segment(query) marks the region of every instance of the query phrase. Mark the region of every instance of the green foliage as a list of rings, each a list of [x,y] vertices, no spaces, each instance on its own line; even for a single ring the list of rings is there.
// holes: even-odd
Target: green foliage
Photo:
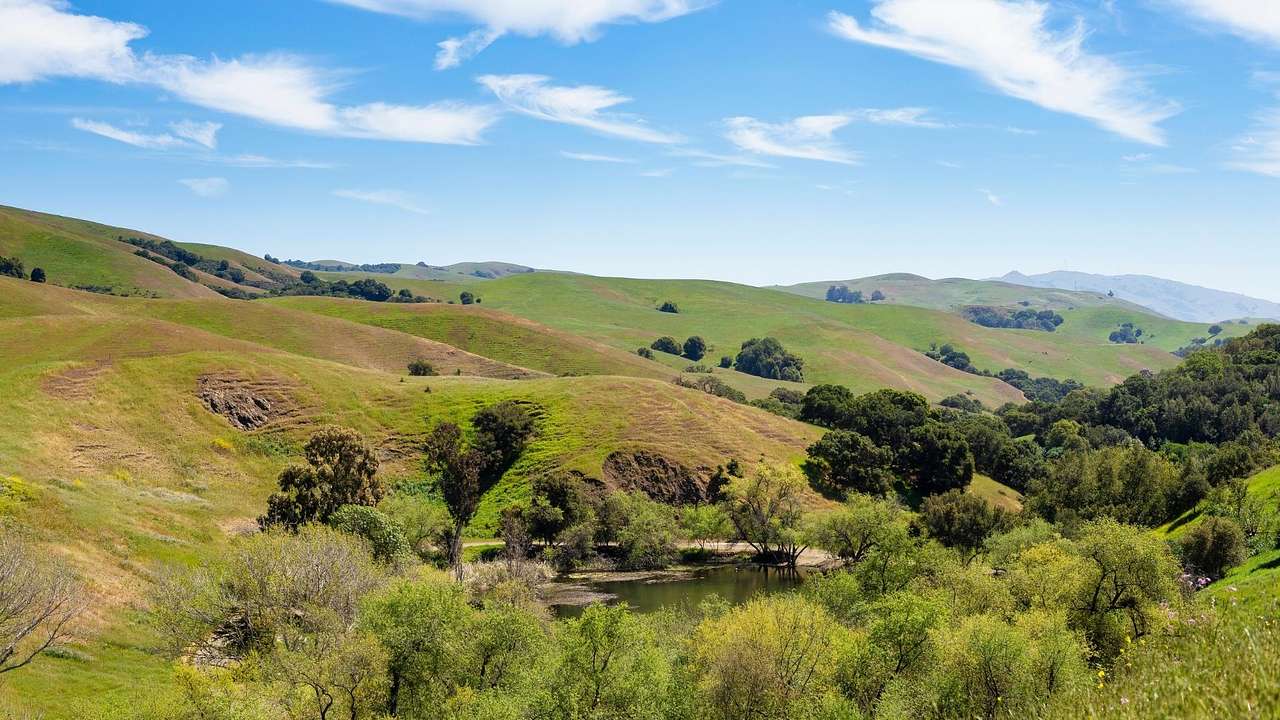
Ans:
[[[410,376],[420,377],[427,376],[434,376],[438,374],[434,366],[428,361],[419,357],[408,364],[407,369]]]
[[[658,309],[661,312],[674,314],[678,314],[679,310],[677,304],[669,300],[667,300],[660,305]]]
[[[485,452],[465,445],[460,428],[454,424],[445,422],[437,425],[431,432],[424,446],[427,469],[438,476],[440,491],[453,522],[447,549],[450,562],[461,574],[462,548],[462,536],[465,528],[477,511],[481,495],[481,476],[489,460]]]
[[[1054,332],[1064,321],[1063,316],[1052,310],[1042,310],[1038,311],[1029,308],[1015,309],[986,306],[967,306],[962,309],[962,315],[972,322],[985,327],[1041,330],[1047,332]]]
[[[846,285],[833,285],[828,288],[825,298],[828,302],[846,304],[861,304],[866,302],[861,290],[850,290]]]
[[[746,395],[714,375],[699,373],[697,377],[692,378],[683,376],[675,377],[675,383],[683,387],[694,389],[741,404],[746,402]]]
[[[1238,524],[1226,517],[1209,517],[1185,534],[1178,545],[1184,563],[1190,570],[1215,580],[1224,576],[1231,568],[1244,562],[1247,557],[1244,533]]]
[[[982,411],[984,407],[981,401],[967,394],[960,393],[950,396],[941,400],[939,404],[944,407],[947,407],[970,413],[978,413]]]
[[[723,508],[717,505],[697,505],[683,508],[680,515],[680,530],[684,537],[698,544],[700,548],[705,548],[708,543],[723,540],[729,539],[733,531],[733,526]]]
[[[1144,332],[1142,328],[1136,326],[1131,322],[1127,322],[1120,325],[1118,329],[1112,331],[1109,336],[1110,342],[1120,344],[1135,344],[1139,342]]]
[[[484,407],[474,415],[471,422],[476,434],[474,445],[486,457],[481,479],[487,486],[498,480],[517,460],[536,431],[536,421],[530,404],[507,400]]]
[[[705,356],[707,348],[706,342],[699,336],[694,335],[686,339],[682,346],[683,352],[683,356],[693,361],[701,360]]]
[[[280,489],[268,498],[267,513],[258,520],[260,527],[282,526],[290,530],[309,522],[327,522],[332,514],[344,505],[375,506],[382,498],[386,490],[376,475],[379,463],[373,450],[359,433],[351,429],[328,427],[313,434],[302,450],[308,466],[292,465],[281,472],[278,481]]]
[[[26,279],[25,269],[22,260],[16,257],[8,257],[0,256],[0,276],[6,276],[21,279]]]
[[[899,462],[912,480],[913,486],[923,497],[966,487],[973,478],[974,470],[973,455],[963,435],[953,427],[932,421],[911,431],[906,449]]]
[[[856,432],[840,430],[835,430],[825,434],[821,440],[807,448],[808,458],[802,467],[811,484],[820,491],[832,497],[844,497],[847,493],[885,494],[890,488],[893,477],[891,471],[894,459],[892,451],[879,447],[868,438]]]
[[[788,352],[776,338],[768,337],[751,339],[744,342],[735,360],[734,368],[741,372],[766,378],[795,382],[802,382],[804,378],[803,370],[804,360]]]
[[[1104,448],[1096,451],[1080,450],[1068,452],[1051,465],[1048,474],[1029,483],[1027,506],[1047,519],[1068,521],[1075,517],[1087,519],[1110,517],[1126,522],[1154,526],[1163,523],[1169,516],[1180,478],[1179,472],[1168,460],[1137,443],[1130,443],[1123,446]]]
[[[981,550],[992,535],[1007,528],[1011,521],[1004,509],[993,506],[985,500],[957,489],[953,489],[944,493],[924,498],[920,513],[920,521],[930,536],[945,545],[959,550],[967,560],[971,559]]]
[[[793,466],[765,466],[760,467],[747,478],[731,478],[722,491],[725,498],[724,508],[739,538],[752,546],[760,558],[767,559],[778,558],[793,566],[804,547],[801,524],[804,513],[802,500],[807,484],[803,476]]]
[[[727,355],[726,356],[722,356],[719,362],[719,367],[726,369],[732,368],[733,362],[733,358]]]
[[[594,521],[595,517],[594,502],[591,491],[581,477],[568,473],[553,473],[534,478],[530,506],[525,514],[532,536],[548,543],[554,543],[565,529]]]
[[[641,347],[636,350],[637,355],[643,358],[652,360],[654,357],[652,349],[648,347]]]
[[[682,351],[681,347],[674,338],[666,335],[655,340],[650,347],[654,350],[675,355],[680,355]]]
[[[679,537],[679,527],[674,510],[668,506],[650,499],[641,492],[628,493],[614,493],[608,498],[608,502],[616,503],[617,508],[608,515],[618,520],[611,532],[621,552],[622,566],[627,569],[640,570],[663,568],[673,563],[677,555]]]
[[[572,720],[643,718],[659,716],[665,704],[671,678],[670,661],[661,651],[651,630],[624,605],[608,606],[596,604],[587,608],[580,617],[567,623],[559,638],[559,659],[544,716]]]
[[[344,505],[329,517],[328,524],[336,530],[363,538],[369,543],[374,559],[384,563],[390,563],[408,556],[412,551],[402,527],[394,520],[385,514],[373,508],[359,505]]]
[[[908,536],[908,525],[905,512],[893,501],[855,493],[851,495],[839,509],[820,514],[813,522],[809,530],[811,543],[852,564],[858,564],[868,559],[875,553],[882,550],[895,551],[906,543]]]
[[[47,280],[47,276],[45,270],[39,266],[32,269],[30,276],[30,281],[38,283],[45,283]]]
[[[476,296],[471,292],[467,291],[460,292],[459,298],[462,305],[470,305],[476,302],[477,300]]]

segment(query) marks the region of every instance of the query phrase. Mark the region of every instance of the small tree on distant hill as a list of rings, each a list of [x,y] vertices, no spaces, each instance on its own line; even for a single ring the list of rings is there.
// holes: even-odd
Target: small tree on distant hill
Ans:
[[[46,283],[46,274],[44,268],[36,267],[31,271],[30,280],[39,283]]]
[[[680,346],[675,339],[669,336],[663,336],[654,341],[650,347],[654,350],[675,355],[680,355],[682,351]]]
[[[662,312],[675,314],[680,312],[675,302],[669,301],[664,301],[658,309]]]
[[[882,301],[886,299],[885,293],[878,289],[873,291],[870,297],[871,302],[875,302]]]
[[[476,299],[474,294],[468,291],[464,291],[459,295],[461,304],[465,305],[469,305],[474,303]]]
[[[803,381],[803,359],[788,352],[777,339],[770,337],[753,338],[743,343],[734,365],[739,371],[765,378],[797,382]]]
[[[26,278],[23,262],[17,257],[8,257],[0,256],[0,276],[7,276],[22,279]]]
[[[419,357],[408,364],[408,371],[410,376],[415,376],[419,377],[426,376],[436,376],[437,372],[432,363]]]
[[[1219,324],[1214,324],[1208,328],[1208,332],[1210,336],[1215,336],[1223,332],[1223,327]],[[33,275],[34,277],[34,270]]]
[[[721,358],[719,363],[719,367],[726,369],[732,368],[733,362],[733,357],[725,355]]]
[[[343,505],[375,506],[382,498],[386,490],[376,476],[379,464],[374,451],[357,431],[345,428],[329,427],[314,433],[303,449],[308,466],[292,465],[281,472],[278,481],[280,489],[268,498],[267,513],[258,519],[260,527],[283,526],[291,530],[310,522],[325,522]]]
[[[707,347],[705,341],[699,336],[691,336],[683,343],[683,351],[684,357],[694,361],[698,361],[704,357]]]

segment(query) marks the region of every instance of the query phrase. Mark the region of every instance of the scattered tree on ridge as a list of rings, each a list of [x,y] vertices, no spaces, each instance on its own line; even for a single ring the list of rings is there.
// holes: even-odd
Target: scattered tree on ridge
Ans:
[[[735,361],[735,370],[765,378],[796,382],[802,382],[804,378],[803,372],[804,360],[788,352],[777,339],[770,337],[753,338],[743,343]]]
[[[669,300],[663,302],[658,309],[660,312],[676,314],[679,313],[678,305]]]
[[[38,283],[45,283],[47,279],[45,270],[41,267],[37,267],[32,269],[30,276],[30,281]]]
[[[680,346],[675,339],[669,336],[664,336],[655,340],[650,347],[654,350],[674,355],[680,355],[682,351]]]
[[[699,336],[694,335],[688,338],[683,344],[683,356],[693,361],[697,361],[702,359],[706,352],[707,346],[704,340]]]
[[[374,451],[357,431],[345,428],[329,427],[314,433],[303,448],[307,466],[291,465],[280,473],[278,481],[280,489],[268,498],[266,514],[258,519],[260,527],[282,526],[292,531],[309,522],[327,522],[332,514],[344,505],[374,506],[382,499],[386,490],[376,475],[379,464]]]

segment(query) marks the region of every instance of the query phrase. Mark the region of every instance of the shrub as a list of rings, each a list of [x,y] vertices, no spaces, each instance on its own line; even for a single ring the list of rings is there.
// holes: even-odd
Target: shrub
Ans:
[[[1186,534],[1178,545],[1184,564],[1189,570],[1197,572],[1215,580],[1224,576],[1229,569],[1244,562],[1247,557],[1244,534],[1240,526],[1230,519],[1223,517],[1208,517]]]
[[[652,349],[648,347],[641,347],[636,350],[637,355],[643,358],[649,359],[653,359],[654,355]]]
[[[777,339],[770,337],[753,338],[743,343],[735,361],[735,368],[739,371],[765,378],[796,382],[802,382],[804,361],[800,358],[788,352]]]
[[[728,369],[732,367],[733,363],[733,358],[726,355],[721,357],[719,364],[720,368]]]
[[[469,305],[474,303],[477,299],[475,295],[468,291],[461,292],[459,297],[461,304],[465,305]]]
[[[744,393],[729,385],[719,378],[709,374],[699,373],[694,373],[695,377],[677,376],[674,381],[679,386],[697,390],[741,404],[746,404],[746,397]]]
[[[655,340],[650,347],[654,350],[675,355],[680,355],[682,351],[680,346],[675,339],[669,336],[664,336]]]
[[[336,530],[363,538],[369,543],[374,559],[384,563],[390,563],[411,553],[411,549],[402,527],[396,521],[374,508],[356,505],[343,505],[329,519],[328,524]]]
[[[47,279],[45,269],[38,267],[32,269],[30,276],[30,281],[38,283],[45,283]]]
[[[672,508],[652,500],[641,493],[617,493],[613,497],[619,504],[621,524],[615,531],[616,540],[622,553],[622,563],[625,568],[634,570],[655,569],[669,566],[677,558],[678,525]]]
[[[993,506],[984,499],[958,489],[954,489],[941,494],[925,498],[921,507],[920,520],[931,536],[946,546],[955,548],[960,551],[967,561],[977,554],[984,546],[988,538],[1008,527],[1010,519],[1004,510]]]
[[[699,336],[690,336],[683,344],[683,356],[691,360],[697,361],[702,359],[706,352],[707,346],[704,340]]]
[[[970,413],[978,413],[982,411],[984,406],[980,400],[964,393],[959,393],[943,399],[939,404],[944,407],[948,407]]]
[[[0,276],[7,276],[22,279],[26,278],[23,262],[17,257],[8,257],[0,256]]]
[[[679,313],[678,306],[673,302],[668,300],[663,302],[658,309],[661,312],[676,314]]]
[[[424,359],[418,358],[409,363],[407,368],[410,376],[420,377],[425,376],[436,376],[437,372],[432,363]]]

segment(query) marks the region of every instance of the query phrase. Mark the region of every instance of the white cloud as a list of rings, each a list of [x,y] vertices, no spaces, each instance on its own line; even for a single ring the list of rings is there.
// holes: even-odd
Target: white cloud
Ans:
[[[631,164],[637,162],[632,159],[607,155],[566,151],[562,151],[561,155],[568,159],[586,162]]]
[[[79,118],[72,118],[71,125],[77,129],[141,148],[157,150],[166,150],[187,146],[187,141],[166,133],[154,134],[136,132],[117,127],[107,123]]]
[[[350,189],[339,189],[332,192],[334,196],[367,203],[392,207],[414,214],[425,215],[430,214],[430,210],[419,205],[414,199],[404,192],[393,190],[376,190],[370,191]]]
[[[147,35],[147,29],[133,23],[113,21],[105,18],[64,12],[65,4],[57,0],[0,0],[0,83],[34,82],[50,76],[90,77],[116,82],[128,80],[134,71],[135,58],[128,43]]]
[[[845,164],[856,164],[858,158],[857,154],[844,148],[833,139],[834,132],[850,123],[852,119],[846,115],[802,116],[785,123],[768,123],[749,117],[736,117],[725,120],[726,138],[740,149],[757,154],[822,161]]]
[[[459,66],[463,62],[481,52],[502,36],[503,32],[485,28],[480,28],[460,38],[449,38],[437,44],[438,50],[434,65],[435,69],[444,70]]]
[[[662,168],[660,169],[655,169],[644,171],[639,174],[643,177],[652,178],[665,178],[670,176],[674,173],[674,169],[670,168]]]
[[[210,177],[206,178],[196,178],[182,179],[177,182],[189,188],[192,192],[198,196],[208,198],[217,197],[223,195],[229,190],[230,184],[225,178],[217,177]]]
[[[996,206],[1003,206],[1003,199],[988,189],[980,188],[977,191],[982,194],[991,205]]]
[[[848,114],[851,118],[881,125],[900,125],[912,127],[936,129],[950,127],[945,123],[927,117],[929,110],[925,108],[911,107],[892,109],[863,109],[852,111]]]
[[[599,133],[637,141],[661,144],[681,143],[682,137],[653,129],[637,118],[624,114],[603,112],[632,100],[609,89],[591,85],[571,86],[549,85],[551,78],[540,75],[517,74],[513,75],[485,75],[477,78],[478,82],[494,93],[497,98],[513,110],[539,119],[583,127]]]
[[[236,155],[213,155],[201,156],[197,158],[208,162],[238,167],[253,168],[289,168],[312,169],[328,169],[334,167],[332,164],[306,160],[285,160],[254,154],[238,154]]]
[[[1232,147],[1233,157],[1227,164],[1229,168],[1273,177],[1280,178],[1280,108],[1274,108],[1259,115],[1249,135],[1237,140]]]
[[[774,168],[775,166],[756,157],[745,155],[730,155],[714,153],[692,148],[683,148],[670,151],[666,155],[673,157],[694,159],[693,165],[700,167],[719,167],[734,166],[760,168]]]
[[[499,115],[497,108],[452,102],[439,102],[422,106],[375,103],[351,107],[340,106],[329,99],[339,88],[339,73],[315,67],[303,59],[290,54],[246,55],[236,58],[203,60],[184,55],[136,54],[128,43],[147,34],[142,26],[72,13],[61,0],[0,0],[0,84],[37,81],[61,77],[80,77],[158,87],[187,103],[280,126],[334,136],[449,144],[476,144]],[[217,130],[209,124],[174,127],[178,136],[212,149]]]
[[[935,162],[940,166],[945,167],[951,169],[960,169],[964,166],[962,164],[954,161],[943,160],[939,160]]]
[[[527,36],[550,35],[568,44],[594,40],[605,25],[620,23],[656,23],[688,14],[711,4],[711,0],[328,0],[332,2],[376,12],[399,15],[421,20],[461,18],[484,26],[461,38],[452,38],[439,43],[440,51],[436,59],[437,70],[454,67],[483,50],[504,34],[512,33]]]
[[[1136,154],[1124,155],[1121,159],[1126,162],[1130,163],[1143,162],[1150,160],[1153,156],[1149,153],[1138,153]]]
[[[188,120],[184,120],[170,125],[174,134],[211,150],[216,148],[217,141],[216,136],[222,127],[221,123],[209,122],[199,122]]]
[[[1164,134],[1158,123],[1179,112],[1177,104],[1148,97],[1141,74],[1109,58],[1087,52],[1083,46],[1088,31],[1079,17],[1067,31],[1055,32],[1049,25],[1050,4],[1033,0],[874,0],[873,16],[875,27],[864,26],[852,16],[834,11],[829,14],[829,28],[839,36],[852,41],[898,50],[935,62],[970,70],[1001,92],[1054,111],[1084,117],[1113,133],[1147,144],[1164,145]]]
[[[1237,35],[1253,40],[1280,45],[1280,4],[1273,0],[1166,0],[1169,4],[1179,8],[1198,19],[1211,22]]]

